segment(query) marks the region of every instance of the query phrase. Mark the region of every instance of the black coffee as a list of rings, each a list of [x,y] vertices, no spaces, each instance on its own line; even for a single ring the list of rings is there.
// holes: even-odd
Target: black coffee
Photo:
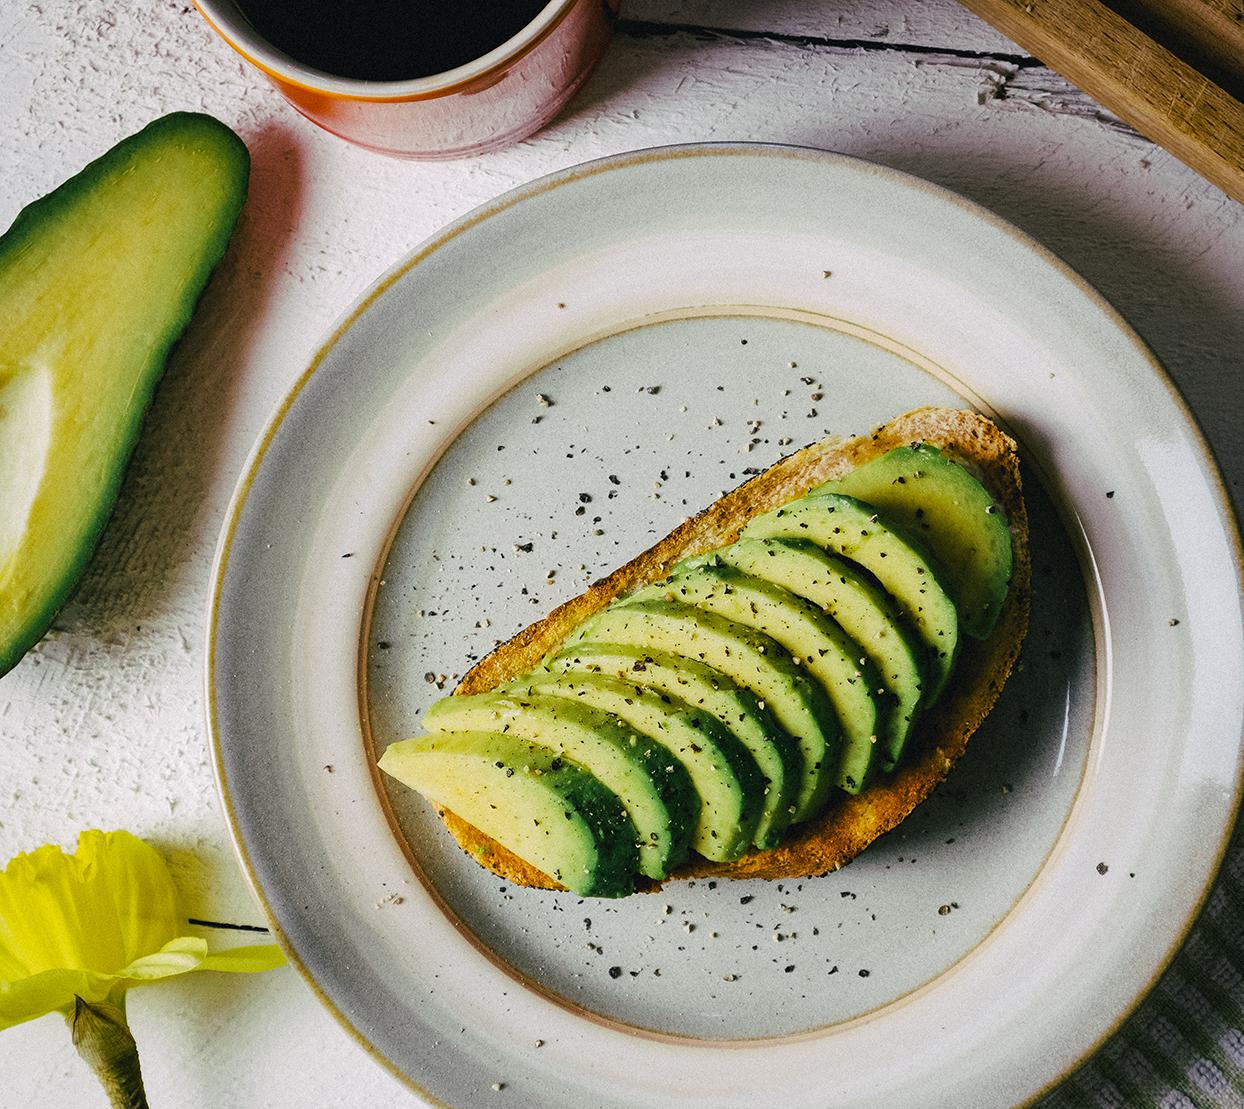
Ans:
[[[263,39],[305,65],[340,77],[379,81],[406,80],[444,72],[481,57],[519,32],[544,8],[548,0],[235,0],[236,6]]]

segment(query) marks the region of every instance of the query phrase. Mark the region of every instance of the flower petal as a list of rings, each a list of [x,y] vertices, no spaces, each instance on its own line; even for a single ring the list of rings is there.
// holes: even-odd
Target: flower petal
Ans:
[[[111,900],[101,896],[103,891],[83,883],[80,861],[54,846],[44,846],[31,853],[17,856],[0,875],[0,977],[12,979],[54,968],[96,969],[108,974],[126,963],[111,919]]]
[[[128,979],[135,985],[165,977],[197,970],[205,970],[240,973],[259,972],[284,965],[285,959],[281,949],[275,944],[235,946],[216,953],[209,953],[207,942],[199,937],[183,936],[169,942],[158,952],[137,960],[118,974],[118,978]]]
[[[177,892],[162,856],[149,844],[125,831],[107,833],[88,832],[79,837],[78,855],[87,854],[89,867],[93,863],[95,880],[101,883],[112,902],[112,919],[116,921],[125,964],[159,949],[178,935],[181,919]]]
[[[54,969],[74,969],[113,974],[139,956],[158,950],[178,933],[177,897],[164,861],[153,848],[126,832],[86,831],[80,835],[76,854],[69,856],[53,845],[14,858],[0,875],[0,979],[12,980]]]
[[[152,847],[126,832],[82,832],[74,856],[49,845],[15,858],[0,874],[0,1030],[53,1011],[70,1012],[76,994],[91,1004],[107,1000],[122,1006],[127,988],[200,969],[234,972],[263,971],[283,964],[284,958],[276,945],[241,946],[210,955],[206,939],[178,934],[180,923],[176,892],[163,859]]]
[[[238,973],[260,972],[285,965],[285,957],[279,946],[275,944],[238,946],[207,955],[199,969]]]
[[[116,983],[115,976],[74,969],[52,969],[15,981],[0,981],[0,1031],[57,1010],[67,1014],[73,1007],[75,994],[92,1003],[106,999]]]
[[[118,977],[131,980],[137,984],[200,969],[208,951],[206,940],[195,937],[183,936],[170,941],[156,952],[140,957],[118,973]]]

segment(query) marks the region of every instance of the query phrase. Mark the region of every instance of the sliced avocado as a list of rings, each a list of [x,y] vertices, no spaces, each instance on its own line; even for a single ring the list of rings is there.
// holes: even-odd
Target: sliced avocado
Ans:
[[[668,581],[651,585],[634,593],[634,599],[673,600],[705,609],[773,637],[823,687],[839,718],[841,736],[836,761],[832,749],[823,756],[830,760],[832,783],[853,794],[862,790],[878,764],[878,743],[887,708],[879,674],[860,647],[814,605],[773,583],[739,571],[723,562],[684,570]]]
[[[633,892],[637,859],[637,831],[620,800],[585,769],[537,744],[497,732],[437,733],[391,744],[378,762],[381,769],[435,803],[450,810],[571,891],[582,896],[617,897]]]
[[[755,760],[738,739],[712,716],[682,700],[624,680],[597,673],[581,672],[558,676],[537,672],[504,687],[520,696],[551,695],[570,698],[618,717],[624,724],[666,747],[684,766],[700,799],[700,814],[689,844],[696,851],[712,861],[730,861],[748,850],[760,815],[765,783]]]
[[[751,691],[741,687],[721,672],[697,660],[664,652],[614,644],[580,643],[545,662],[554,672],[569,673],[579,670],[609,674],[680,699],[708,713],[729,729],[752,755],[765,781],[760,815],[753,837],[753,844],[763,850],[777,845],[791,818],[790,808],[795,798],[803,762],[797,743],[777,722]]]
[[[0,240],[0,527],[0,675],[9,670],[42,635],[76,583],[110,515],[145,412],[172,347],[182,333],[216,263],[224,253],[246,193],[250,162],[244,145],[226,126],[207,116],[179,113],[161,118],[118,145],[54,191],[23,210]]]
[[[925,677],[924,648],[907,628],[889,596],[851,564],[806,541],[741,539],[734,544],[679,565],[676,570],[706,563],[722,563],[785,588],[815,604],[831,617],[875,664],[892,703],[881,738],[884,770],[892,770],[901,756],[914,725]]]
[[[820,488],[825,491],[846,494],[883,511],[887,517],[924,543],[937,560],[945,589],[957,607],[962,632],[982,640],[990,636],[1009,588],[1012,570],[1012,542],[1007,520],[989,493],[971,473],[930,444],[920,443],[895,449]]]
[[[818,683],[808,676],[775,640],[750,628],[689,605],[660,601],[636,601],[623,606],[612,606],[589,618],[572,634],[558,653],[571,652],[579,642],[609,642],[655,650],[700,661],[727,675],[735,683],[752,691],[778,722],[798,743],[802,759],[798,789],[790,806],[792,823],[815,815],[833,777],[823,755],[827,747],[834,751],[838,742],[837,717]]]
[[[639,871],[648,877],[662,881],[671,869],[686,858],[690,837],[699,815],[699,801],[685,768],[662,746],[605,713],[562,697],[515,695],[499,691],[468,696],[450,696],[434,703],[423,716],[422,724],[430,732],[491,731],[505,734],[542,745],[582,766],[620,799],[639,834]]]
[[[863,566],[890,594],[929,652],[930,662],[925,704],[931,704],[943,689],[952,671],[958,647],[958,620],[956,607],[946,592],[932,558],[919,545],[869,505],[842,494],[815,493],[754,519],[743,530],[742,537],[756,539],[777,538],[805,540]]]

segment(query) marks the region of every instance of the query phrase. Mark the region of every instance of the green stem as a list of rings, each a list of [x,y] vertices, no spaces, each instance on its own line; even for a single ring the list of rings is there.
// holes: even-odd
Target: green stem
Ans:
[[[70,1020],[73,1042],[80,1056],[87,1062],[101,1082],[114,1109],[148,1109],[136,1045],[121,1008],[107,1001],[89,1003],[76,996],[75,1009]]]

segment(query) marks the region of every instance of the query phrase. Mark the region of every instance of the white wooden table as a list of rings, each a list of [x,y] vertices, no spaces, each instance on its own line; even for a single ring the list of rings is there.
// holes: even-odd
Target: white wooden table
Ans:
[[[157,844],[169,858],[193,918],[262,924],[237,866],[212,782],[201,697],[205,611],[211,557],[234,479],[256,435],[333,320],[378,273],[447,221],[522,181],[586,159],[645,146],[699,140],[766,140],[837,149],[924,176],[988,205],[1054,250],[1101,290],[1153,345],[1201,420],[1239,504],[1244,456],[1244,210],[949,0],[633,0],[600,68],[560,120],[529,142],[472,160],[424,164],[384,159],[318,132],[217,40],[186,0],[7,0],[0,8],[0,225],[119,139],[171,109],[203,110],[225,120],[245,138],[254,158],[251,194],[232,247],[159,391],[113,518],[84,582],[48,637],[0,684],[0,860],[49,840],[71,844],[82,827],[125,827]],[[130,1021],[141,1047],[150,1100],[155,1107],[402,1106],[420,1102],[339,1028],[288,968],[257,978],[201,974],[130,995]],[[0,1035],[0,1106],[101,1105],[101,1096],[55,1017]]]

